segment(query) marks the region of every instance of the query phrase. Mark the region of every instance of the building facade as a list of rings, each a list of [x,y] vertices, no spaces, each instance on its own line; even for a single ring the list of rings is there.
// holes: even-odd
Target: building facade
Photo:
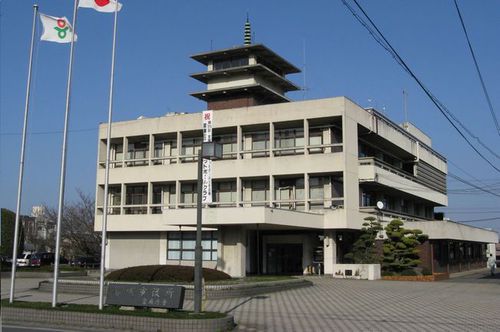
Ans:
[[[247,44],[239,47],[193,55],[193,59],[206,66],[206,70],[191,76],[207,85],[206,90],[191,95],[207,102],[207,109],[213,110],[213,140],[223,145],[223,158],[213,162],[213,202],[203,208],[203,266],[220,269],[236,277],[252,274],[298,274],[318,271],[332,275],[333,264],[343,262],[366,217],[374,216],[383,222],[399,217],[412,228],[421,228],[430,237],[428,253],[446,250],[432,243],[461,241],[481,251],[487,242],[499,242],[496,233],[452,223],[433,220],[435,207],[447,205],[446,180],[447,160],[432,148],[431,139],[411,124],[398,125],[374,109],[366,109],[345,97],[290,102],[285,93],[299,88],[285,77],[300,70],[262,44]],[[194,264],[197,187],[197,154],[202,142],[202,112],[183,114],[175,114],[113,123],[109,182],[108,235],[106,267],[111,269],[148,264]],[[99,127],[95,231],[101,231],[103,208],[107,125]],[[440,262],[437,255],[430,258],[431,269]],[[377,208],[377,202],[383,202],[383,208]]]

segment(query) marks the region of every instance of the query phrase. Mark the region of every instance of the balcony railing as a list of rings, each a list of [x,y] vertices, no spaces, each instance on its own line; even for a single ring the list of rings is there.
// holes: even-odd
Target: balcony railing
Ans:
[[[373,157],[362,157],[364,158],[359,158],[359,165],[362,166],[375,166],[383,169],[413,182],[420,183],[415,176],[411,175],[411,174],[401,170],[399,170],[393,166],[387,163]]]

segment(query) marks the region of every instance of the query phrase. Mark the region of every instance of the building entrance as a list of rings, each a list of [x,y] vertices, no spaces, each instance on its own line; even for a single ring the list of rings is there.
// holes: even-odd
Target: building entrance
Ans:
[[[303,253],[302,248],[302,244],[268,244],[266,255],[267,256],[266,273],[275,275],[278,274],[302,274],[302,257]]]

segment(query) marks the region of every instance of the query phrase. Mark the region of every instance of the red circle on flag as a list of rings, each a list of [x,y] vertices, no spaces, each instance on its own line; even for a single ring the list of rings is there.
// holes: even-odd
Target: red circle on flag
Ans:
[[[97,5],[101,7],[108,5],[110,2],[110,0],[94,0],[96,4]]]
[[[60,28],[64,28],[66,25],[66,24],[65,20],[61,19],[59,19],[57,20],[57,24]]]

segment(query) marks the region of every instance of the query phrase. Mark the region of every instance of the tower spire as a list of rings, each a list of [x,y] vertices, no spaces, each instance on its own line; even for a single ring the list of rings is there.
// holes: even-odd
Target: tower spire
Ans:
[[[244,33],[244,45],[250,45],[252,42],[251,25],[250,25],[248,13],[247,12],[246,24],[245,22]]]

